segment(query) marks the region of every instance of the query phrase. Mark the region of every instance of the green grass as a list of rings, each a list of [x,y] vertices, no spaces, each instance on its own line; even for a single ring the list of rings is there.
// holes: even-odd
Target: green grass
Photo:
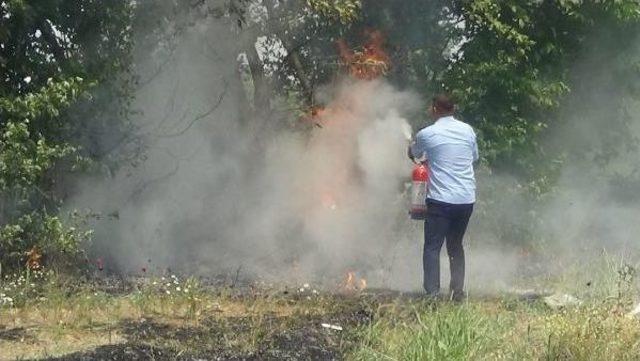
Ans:
[[[469,305],[441,305],[432,310],[432,305],[419,304],[408,308],[395,306],[391,311],[387,310],[382,312],[378,321],[371,325],[362,329],[361,333],[362,345],[351,355],[354,360],[463,360],[473,359],[487,350],[495,340],[490,335],[491,330],[498,324],[485,314],[479,311],[477,306]]]
[[[543,287],[576,295],[584,301],[581,305],[558,310],[547,307],[542,300],[526,301],[504,295],[489,299],[472,299],[462,304],[395,303],[380,306],[373,323],[360,327],[357,331],[358,345],[349,351],[346,359],[355,360],[588,360],[640,360],[640,320],[627,316],[638,296],[634,268],[622,259],[603,257],[592,262],[565,266],[565,273],[550,276],[543,281]]]
[[[428,305],[403,306],[381,312],[377,321],[359,330],[360,344],[347,357],[353,360],[638,360],[640,356],[640,321],[626,317],[619,305],[612,303],[597,303],[560,311],[552,311],[539,304],[514,304],[497,301],[474,302],[462,305],[441,305],[434,309]]]

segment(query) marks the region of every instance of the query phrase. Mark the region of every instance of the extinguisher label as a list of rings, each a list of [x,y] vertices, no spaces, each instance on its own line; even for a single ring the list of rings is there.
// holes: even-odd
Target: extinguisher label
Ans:
[[[411,203],[413,208],[422,208],[426,206],[427,186],[427,182],[421,181],[416,182],[414,181],[412,185],[412,194]]]

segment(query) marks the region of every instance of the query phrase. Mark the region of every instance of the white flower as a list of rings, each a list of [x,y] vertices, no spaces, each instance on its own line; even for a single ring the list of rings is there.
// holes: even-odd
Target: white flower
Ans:
[[[179,291],[177,292],[181,291],[181,288],[180,287],[176,287],[176,291]]]
[[[166,294],[169,295],[170,295],[170,291],[168,290],[166,290]]]

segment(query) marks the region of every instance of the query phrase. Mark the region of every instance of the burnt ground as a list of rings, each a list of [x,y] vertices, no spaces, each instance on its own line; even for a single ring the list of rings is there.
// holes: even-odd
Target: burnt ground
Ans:
[[[97,328],[105,339],[108,332],[108,340],[95,347],[77,347],[78,351],[60,354],[53,357],[19,358],[37,360],[341,360],[344,354],[357,342],[354,330],[373,321],[376,308],[380,303],[397,298],[397,294],[382,292],[323,293],[317,300],[309,301],[309,296],[299,294],[295,289],[259,290],[246,284],[234,287],[228,297],[238,304],[248,305],[250,311],[258,299],[269,299],[261,302],[281,304],[285,307],[295,307],[295,311],[289,313],[256,310],[223,316],[216,314],[201,317],[197,323],[171,320],[166,315],[170,310],[156,316],[152,313],[139,317],[125,317],[110,325],[95,323],[88,332],[94,332]],[[140,286],[137,279],[93,279],[92,289],[107,293],[115,298],[128,297]],[[22,327],[9,327],[0,325],[0,341],[12,342],[19,347],[25,342],[39,343],[38,337]],[[219,285],[215,282],[205,283],[206,292],[214,297]],[[323,323],[340,326],[343,330],[336,330],[323,327]],[[75,291],[72,285],[68,288],[70,298]],[[77,341],[82,343],[82,336],[76,334]],[[310,312],[306,310],[305,302],[309,303]],[[112,343],[111,336],[112,331],[115,337]]]
[[[182,327],[173,328],[150,320],[142,322],[130,322],[121,326],[126,332],[126,343],[101,346],[89,351],[70,354],[61,357],[49,358],[45,360],[190,360],[340,360],[345,345],[352,341],[342,332],[323,328],[320,324],[323,320],[316,318],[296,319],[295,324],[287,331],[271,335],[262,340],[256,352],[246,353],[224,347],[224,337],[234,337],[234,334],[226,334],[222,330],[228,330],[228,324],[223,327],[213,320],[198,328]],[[369,321],[370,316],[366,311],[353,309],[353,313],[333,315],[332,321],[346,328],[355,326]],[[245,332],[251,321],[240,319],[230,321],[237,332]],[[194,344],[191,351],[176,350],[172,345],[176,343]],[[266,320],[267,325],[289,321],[273,317]]]
[[[203,285],[206,290],[202,295],[214,303],[221,302],[221,309],[204,312],[196,322],[178,314],[178,308],[172,309],[173,303],[167,303],[143,313],[121,313],[108,323],[98,318],[88,326],[76,325],[69,330],[58,329],[56,324],[24,325],[9,327],[0,323],[0,345],[19,348],[31,345],[38,348],[33,356],[23,357],[22,352],[14,353],[10,360],[195,360],[340,360],[358,345],[362,336],[357,329],[371,323],[389,307],[399,304],[410,305],[423,299],[420,294],[405,294],[387,290],[371,289],[361,292],[321,292],[317,294],[298,288],[262,288],[247,284],[230,287],[210,282]],[[128,300],[146,279],[102,279],[93,281],[90,288],[108,294],[114,304],[131,306]],[[41,334],[52,335],[51,329],[67,338],[72,338],[77,345],[62,350],[43,352]],[[69,302],[83,302],[72,294],[86,285],[80,286],[67,285]],[[340,326],[341,331],[324,327],[322,323]],[[60,336],[54,336],[48,347],[60,340]],[[38,333],[38,328],[50,330],[44,333]],[[220,296],[221,288],[227,293]],[[4,360],[2,354],[0,346],[0,359]]]
[[[262,319],[259,332],[263,333],[256,351],[246,352],[228,346],[227,340],[251,332],[255,321],[247,317],[238,317],[224,320],[208,319],[193,327],[179,326],[175,327],[149,319],[122,322],[115,327],[126,341],[120,344],[100,346],[92,350],[74,353],[58,357],[45,358],[45,360],[214,360],[340,360],[344,349],[353,341],[347,332],[327,329],[320,325],[324,322],[339,325],[345,329],[353,328],[371,321],[372,313],[355,302],[339,313],[321,316],[282,316],[268,315]],[[20,338],[21,329],[5,331],[0,337]],[[268,331],[271,327],[279,329],[275,334]],[[282,331],[283,325],[288,326]]]

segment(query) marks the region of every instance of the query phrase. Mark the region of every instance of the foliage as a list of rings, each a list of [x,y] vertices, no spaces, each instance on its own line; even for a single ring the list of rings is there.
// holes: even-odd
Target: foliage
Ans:
[[[0,149],[0,190],[4,194],[17,194],[13,197],[16,202],[24,201],[30,187],[36,187],[41,184],[47,170],[52,166],[53,162],[75,151],[73,147],[67,144],[50,144],[43,134],[42,130],[34,126],[34,122],[56,122],[61,112],[77,99],[84,92],[86,87],[81,78],[74,78],[67,81],[58,82],[50,81],[48,85],[38,92],[15,98],[0,98],[0,115],[3,119]],[[64,125],[58,124],[59,128]]]
[[[352,23],[359,15],[362,5],[360,0],[306,0],[311,9],[318,14],[324,17],[337,20],[344,24]]]
[[[461,116],[475,127],[479,134],[483,161],[496,171],[510,173],[527,185],[526,190],[541,196],[553,189],[568,150],[548,146],[542,139],[559,124],[567,121],[567,109],[580,109],[579,103],[593,102],[593,94],[584,93],[586,75],[616,73],[618,94],[604,96],[611,104],[607,109],[617,109],[615,126],[602,133],[602,140],[591,150],[606,157],[631,144],[625,113],[625,98],[636,96],[638,72],[636,43],[640,30],[640,4],[632,0],[611,2],[458,0],[454,1],[404,2],[384,1],[362,1],[348,21],[335,21],[343,1],[309,1],[310,8],[293,6],[273,7],[272,2],[263,2],[268,16],[261,35],[283,45],[287,53],[279,57],[275,55],[264,61],[263,67],[276,70],[266,78],[274,87],[270,99],[291,98],[291,94],[306,95],[306,106],[313,106],[315,89],[334,80],[340,71],[336,57],[336,40],[343,39],[352,47],[357,48],[366,42],[366,33],[372,29],[381,30],[386,37],[386,49],[392,61],[388,80],[399,87],[417,89],[427,102],[435,92],[449,91],[457,97]],[[591,52],[601,53],[600,64],[615,65],[615,69],[601,66],[578,72],[578,60],[589,56]],[[413,121],[416,126],[425,125],[421,116]],[[261,68],[255,65],[251,70],[252,74]],[[585,154],[585,148],[571,152]]]
[[[0,246],[3,263],[15,267],[24,256],[24,252],[36,246],[42,251],[53,254],[57,252],[77,252],[77,243],[85,239],[88,234],[79,235],[74,228],[65,229],[58,217],[47,212],[47,208],[56,209],[57,200],[48,183],[48,175],[56,163],[77,153],[74,147],[66,143],[56,144],[45,138],[42,132],[33,132],[33,123],[47,119],[54,123],[63,111],[84,94],[87,88],[82,79],[74,78],[64,81],[56,82],[51,80],[40,91],[13,98],[0,98],[0,115],[4,121],[0,138],[0,225]]]
[[[128,106],[134,78],[129,74],[131,43],[130,29],[131,3],[126,1],[105,2],[56,0],[52,1],[6,1],[1,3],[0,40],[0,173],[0,260],[5,266],[19,267],[24,259],[28,250],[44,254],[44,260],[53,260],[57,254],[78,254],[79,245],[90,237],[90,233],[75,227],[79,220],[74,213],[68,222],[57,215],[67,192],[66,175],[81,165],[97,161],[113,167],[110,153],[119,143],[127,128]]]
[[[585,2],[495,1],[457,1],[450,16],[464,24],[459,42],[459,50],[453,55],[452,66],[445,76],[445,86],[460,99],[462,113],[480,132],[484,157],[493,167],[515,170],[526,177],[534,177],[548,172],[548,168],[539,166],[541,156],[547,158],[560,155],[545,153],[539,137],[551,125],[560,120],[557,110],[582,80],[571,77],[574,64],[592,46],[602,47],[606,40],[615,43],[606,46],[615,52],[624,49],[626,44],[638,34],[640,4],[635,1],[605,2]],[[594,36],[603,28],[615,35],[604,41]],[[627,67],[633,66],[633,62],[623,65]],[[624,80],[617,86],[624,88]]]
[[[14,228],[46,230],[48,216],[54,218],[69,188],[66,176],[81,162],[99,164],[110,173],[126,160],[136,159],[145,148],[130,121],[132,97],[138,83],[131,66],[134,36],[140,53],[170,54],[181,32],[206,16],[225,21],[238,41],[232,47],[247,63],[236,80],[239,119],[249,123],[267,117],[265,124],[292,124],[278,121],[307,112],[322,100],[317,90],[338,78],[342,71],[335,44],[340,39],[359,51],[373,28],[386,35],[385,48],[392,62],[387,80],[398,87],[417,90],[425,100],[445,89],[457,97],[461,116],[478,130],[483,161],[491,175],[507,173],[515,179],[508,192],[526,194],[527,200],[541,199],[554,190],[564,161],[585,159],[605,168],[612,160],[634,147],[637,140],[630,135],[629,103],[638,99],[640,71],[636,41],[640,33],[640,4],[633,0],[586,2],[579,1],[445,0],[422,2],[401,2],[393,0],[222,1],[217,3],[182,1],[31,1],[9,0],[0,5],[0,129],[0,223],[6,234],[17,234]],[[572,121],[612,114],[590,142],[577,142],[575,146],[548,144],[543,137]],[[537,224],[535,201],[516,218],[518,224],[505,228],[505,238],[526,238]],[[39,235],[29,236],[25,230],[13,244],[22,247],[44,242]],[[614,178],[631,189],[637,182],[637,169]],[[595,115],[580,110],[585,102],[604,110]],[[503,189],[493,185],[487,191],[493,203]],[[298,113],[274,111],[277,106],[300,109]],[[415,115],[414,126],[424,126],[423,115]],[[263,41],[265,55],[257,52],[256,41]],[[589,64],[576,68],[576,59],[589,59]],[[604,92],[591,91],[604,83]]]

